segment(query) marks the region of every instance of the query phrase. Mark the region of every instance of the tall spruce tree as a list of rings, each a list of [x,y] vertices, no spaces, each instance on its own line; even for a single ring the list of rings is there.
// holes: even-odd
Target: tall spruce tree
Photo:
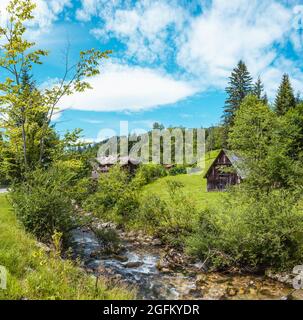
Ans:
[[[290,82],[289,76],[286,74],[284,74],[280,85],[278,91],[275,101],[275,111],[277,115],[281,116],[285,114],[289,110],[296,107],[296,100],[293,89]]]
[[[224,118],[224,125],[228,128],[233,125],[235,113],[238,109],[243,100],[248,94],[252,92],[253,87],[252,82],[252,78],[246,67],[245,63],[241,60],[233,70],[229,79],[229,83],[227,89],[226,87],[227,98],[225,102],[225,106],[223,118]]]

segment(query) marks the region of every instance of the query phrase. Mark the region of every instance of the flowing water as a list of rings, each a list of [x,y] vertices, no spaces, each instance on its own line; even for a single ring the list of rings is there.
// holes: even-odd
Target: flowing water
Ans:
[[[92,231],[86,230],[78,229],[73,231],[73,248],[74,254],[82,260],[86,269],[92,272],[96,275],[101,275],[118,282],[127,284],[136,287],[139,299],[284,299],[290,293],[291,288],[281,283],[262,277],[253,276],[225,275],[217,273],[198,273],[191,270],[185,273],[176,272],[171,270],[162,272],[157,269],[157,262],[159,261],[162,249],[158,247],[150,246],[137,247],[130,242],[125,241],[124,244],[125,249],[122,256],[105,256],[101,257],[94,254],[102,249],[102,245]]]

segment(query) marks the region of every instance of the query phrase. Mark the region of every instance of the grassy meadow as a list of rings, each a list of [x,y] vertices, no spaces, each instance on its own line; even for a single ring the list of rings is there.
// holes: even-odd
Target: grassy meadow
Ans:
[[[167,185],[167,181],[175,181],[179,182],[183,184],[182,192],[190,199],[195,203],[198,209],[202,209],[206,208],[210,204],[215,203],[223,194],[219,192],[207,192],[206,185],[206,180],[203,176],[209,167],[215,159],[220,151],[221,150],[217,150],[206,153],[205,160],[205,168],[201,173],[197,174],[182,174],[174,176],[167,176],[159,179],[154,182],[149,184],[144,187],[143,194],[156,194],[162,198],[160,199],[167,200],[169,196]],[[200,166],[203,167],[201,164],[200,162]]]
[[[132,299],[136,295],[130,290],[126,290],[126,288],[112,287],[104,281],[99,281],[97,289],[95,285],[96,281],[93,277],[88,275],[69,260],[61,260],[58,248],[47,253],[43,247],[37,243],[34,237],[25,232],[22,227],[18,222],[4,194],[0,194],[0,265],[5,266],[8,272],[7,286],[7,290],[0,290],[0,300],[7,299],[11,300],[30,299],[38,300],[43,299],[59,300],[74,299]]]

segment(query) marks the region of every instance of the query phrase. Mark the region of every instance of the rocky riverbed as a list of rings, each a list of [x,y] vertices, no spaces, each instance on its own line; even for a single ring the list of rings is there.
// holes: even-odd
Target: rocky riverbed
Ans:
[[[73,241],[72,245],[74,256],[80,258],[86,270],[97,276],[104,276],[114,282],[127,284],[137,289],[139,299],[278,299],[303,298],[301,290],[294,291],[290,285],[263,276],[208,273],[202,263],[162,245],[160,240],[140,233],[127,233],[116,228],[113,224],[105,223],[99,223],[94,227],[100,230],[114,228],[122,241],[116,251],[110,253],[106,251],[104,245],[90,228],[81,228],[73,231]]]

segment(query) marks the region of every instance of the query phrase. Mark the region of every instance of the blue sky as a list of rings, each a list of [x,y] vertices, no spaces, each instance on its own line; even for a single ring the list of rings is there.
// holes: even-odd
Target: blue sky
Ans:
[[[35,78],[42,87],[52,86],[62,75],[64,70],[63,53],[69,41],[71,48],[71,61],[75,61],[80,50],[95,48],[114,50],[110,58],[102,63],[100,75],[90,80],[93,89],[81,94],[77,94],[64,98],[59,105],[61,112],[54,120],[60,133],[77,127],[84,128],[84,139],[97,141],[99,130],[106,128],[118,130],[120,121],[129,121],[130,130],[149,129],[154,121],[161,122],[166,126],[182,125],[188,127],[203,127],[219,123],[222,113],[225,97],[224,89],[232,69],[240,59],[244,60],[254,78],[262,77],[268,96],[273,99],[283,73],[288,72],[296,91],[303,91],[303,40],[302,31],[303,1],[253,0],[202,0],[198,1],[174,0],[35,0],[37,7],[35,11],[35,21],[29,26],[28,37],[36,42],[38,47],[51,50],[43,66],[35,68]],[[1,0],[0,7],[1,12],[0,23],[5,21],[4,9],[9,0]]]

